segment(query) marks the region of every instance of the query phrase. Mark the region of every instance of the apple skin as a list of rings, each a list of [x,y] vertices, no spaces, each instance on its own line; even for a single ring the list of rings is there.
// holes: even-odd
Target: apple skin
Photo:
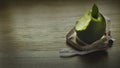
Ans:
[[[96,41],[97,40],[98,40],[105,34],[106,28],[106,23],[105,19],[101,13],[98,13],[98,17],[96,18],[93,17],[91,13],[93,12],[91,11],[89,11],[88,14],[89,17],[90,15],[89,19],[90,18],[89,22],[85,29],[83,30],[79,30],[79,28],[78,27],[80,22],[78,20],[75,27],[75,30],[79,39],[89,44],[90,44]],[[86,12],[86,14],[87,14],[87,13]],[[83,24],[83,26],[84,26],[84,25]]]

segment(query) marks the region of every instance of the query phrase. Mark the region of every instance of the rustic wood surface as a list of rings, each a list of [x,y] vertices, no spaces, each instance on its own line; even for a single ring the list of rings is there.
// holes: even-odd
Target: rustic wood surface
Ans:
[[[31,1],[23,0],[7,0],[0,0],[0,68],[102,68],[119,68],[120,66],[120,34],[120,5],[120,1],[118,0],[113,0],[115,1],[109,0],[91,0],[93,1],[87,0],[64,0],[47,0],[43,1],[35,0]],[[66,41],[65,36],[74,26],[77,19],[78,20],[83,14],[83,13],[90,9],[95,2],[99,7],[100,11],[100,12],[107,16],[111,19],[111,27],[112,35],[116,40],[112,48],[110,49],[106,52],[102,52],[94,54],[92,54],[84,56],[76,56],[65,58],[60,57],[59,53],[59,49],[62,48],[68,48],[70,47],[66,45]]]

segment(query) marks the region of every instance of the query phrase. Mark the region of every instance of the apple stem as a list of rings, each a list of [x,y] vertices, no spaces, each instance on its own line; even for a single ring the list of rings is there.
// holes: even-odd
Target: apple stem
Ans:
[[[92,8],[92,17],[96,19],[98,18],[99,9],[98,8],[96,4],[94,4]]]

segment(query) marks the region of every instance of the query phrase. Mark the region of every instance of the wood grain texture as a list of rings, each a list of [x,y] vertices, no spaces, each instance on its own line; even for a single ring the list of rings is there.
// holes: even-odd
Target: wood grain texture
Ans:
[[[119,63],[120,63],[120,35],[120,22],[119,24],[120,18],[120,8],[119,10],[120,5],[120,1],[118,0],[114,1],[110,0],[103,1],[105,0],[94,0],[90,1],[78,0],[69,0],[71,1],[65,0],[44,0],[46,1],[32,0],[29,1],[25,0],[10,0],[12,1],[6,0],[1,0],[0,5],[0,68],[97,68],[118,68],[120,67]],[[109,52],[102,52],[98,54],[93,54],[85,56],[77,56],[66,58],[61,58],[59,55],[59,49],[62,48],[68,48],[70,47],[66,45],[66,41],[65,37],[68,32],[74,27],[76,20],[78,20],[83,14],[85,12],[90,9],[95,2],[98,6],[100,10],[100,12],[107,16],[111,19],[111,27],[112,35],[116,40],[112,48],[107,51]]]

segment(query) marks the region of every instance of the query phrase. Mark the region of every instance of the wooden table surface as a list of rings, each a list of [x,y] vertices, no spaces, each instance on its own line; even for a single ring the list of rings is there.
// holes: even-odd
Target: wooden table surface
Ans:
[[[93,1],[87,0],[44,0],[46,1],[32,0],[29,1],[25,0],[0,0],[0,51],[0,68],[102,68],[119,68],[120,66],[120,15],[120,1],[118,0],[113,0],[115,1],[109,0],[91,0]],[[68,48],[70,47],[66,45],[66,42],[65,35],[74,27],[75,23],[87,10],[91,9],[91,8],[94,3],[96,3],[97,4],[99,8],[101,13],[107,16],[111,19],[111,27],[112,35],[116,40],[114,43],[113,47],[106,52],[102,52],[94,54],[92,54],[84,56],[76,56],[65,58],[60,57],[59,50],[61,48]]]

